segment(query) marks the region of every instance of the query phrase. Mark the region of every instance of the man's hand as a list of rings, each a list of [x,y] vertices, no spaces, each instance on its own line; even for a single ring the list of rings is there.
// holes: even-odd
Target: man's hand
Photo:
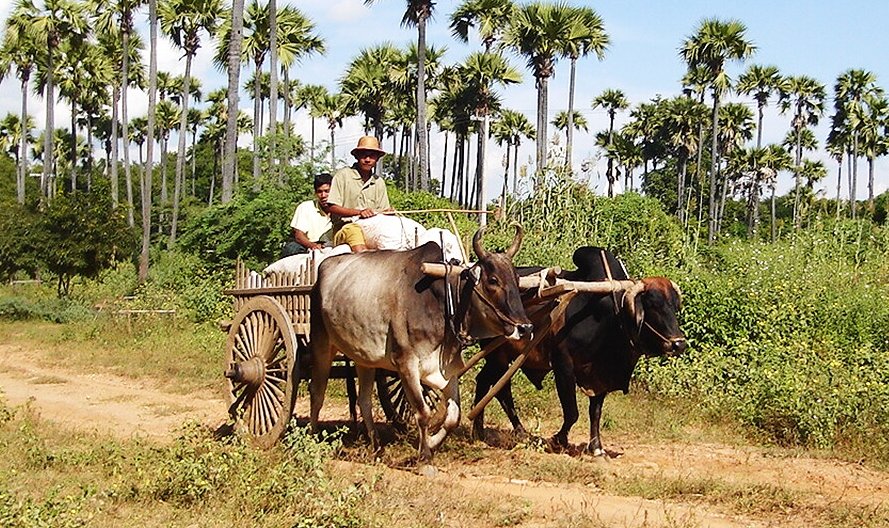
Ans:
[[[318,250],[324,248],[323,244],[312,242],[310,242],[307,246],[306,244],[307,249],[312,250]]]
[[[372,217],[376,215],[376,212],[369,208],[359,210],[358,216],[363,219]]]

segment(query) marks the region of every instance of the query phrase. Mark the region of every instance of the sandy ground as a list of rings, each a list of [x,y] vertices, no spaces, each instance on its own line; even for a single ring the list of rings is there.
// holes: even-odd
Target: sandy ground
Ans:
[[[42,363],[36,353],[19,344],[0,342],[0,390],[10,405],[29,403],[43,419],[81,430],[94,430],[121,438],[137,437],[167,440],[189,419],[215,428],[225,422],[226,402],[212,393],[173,394],[162,391],[148,382],[102,373],[75,372]],[[731,485],[772,487],[797,493],[799,506],[804,510],[806,505],[843,503],[875,510],[889,507],[889,474],[839,460],[778,455],[767,449],[707,444],[664,443],[655,445],[608,437],[609,448],[623,453],[619,458],[589,460],[602,465],[606,472],[683,479],[714,479]],[[521,526],[546,526],[563,522],[566,511],[582,512],[601,521],[604,526],[627,527],[687,526],[720,527],[808,526],[805,513],[777,512],[752,519],[727,513],[720,507],[605,494],[592,483],[588,485],[523,481],[485,474],[485,464],[456,467],[421,468],[415,472],[387,469],[387,477],[407,479],[439,479],[450,487],[456,483],[467,496],[487,496],[498,499],[520,498],[533,508],[532,521]],[[581,443],[582,430],[572,441]]]

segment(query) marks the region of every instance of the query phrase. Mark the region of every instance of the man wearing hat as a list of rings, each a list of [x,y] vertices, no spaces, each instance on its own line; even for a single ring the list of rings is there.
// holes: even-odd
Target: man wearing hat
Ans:
[[[382,178],[374,174],[374,169],[379,159],[386,154],[381,148],[377,138],[370,136],[360,137],[357,146],[350,152],[356,159],[356,163],[351,167],[341,169],[334,174],[328,199],[328,208],[333,226],[333,245],[348,243],[354,253],[367,249],[364,233],[359,225],[350,221],[356,218],[368,218],[382,212],[391,210],[386,185]]]

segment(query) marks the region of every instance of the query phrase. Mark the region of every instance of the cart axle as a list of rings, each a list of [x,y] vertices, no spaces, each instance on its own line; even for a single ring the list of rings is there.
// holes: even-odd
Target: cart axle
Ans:
[[[265,379],[265,363],[260,357],[253,357],[250,360],[238,363],[231,363],[224,374],[225,377],[237,383],[244,383],[254,388],[258,388],[262,384]]]

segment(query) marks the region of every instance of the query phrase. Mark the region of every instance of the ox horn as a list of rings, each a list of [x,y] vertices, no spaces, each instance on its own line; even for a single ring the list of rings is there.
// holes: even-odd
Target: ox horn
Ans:
[[[472,242],[473,248],[480,261],[488,258],[489,254],[484,248],[482,244],[482,238],[486,227],[480,227],[476,232],[473,237]]]
[[[523,237],[523,231],[521,226],[517,223],[513,225],[515,226],[516,232],[512,245],[505,251],[505,255],[511,259],[514,257],[514,256],[520,249]]]
[[[623,299],[623,303],[628,309],[631,316],[635,321],[637,328],[641,327],[642,322],[644,319],[644,311],[640,305],[637,311],[636,298],[645,288],[645,284],[641,279],[632,286],[626,290]]]

